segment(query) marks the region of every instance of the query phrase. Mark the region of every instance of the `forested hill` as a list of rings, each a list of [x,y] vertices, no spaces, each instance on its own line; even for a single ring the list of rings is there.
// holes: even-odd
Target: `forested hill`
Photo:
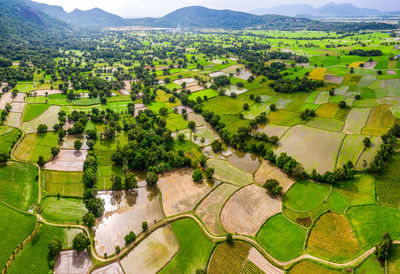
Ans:
[[[243,12],[228,10],[216,10],[198,6],[193,6],[179,9],[160,18],[128,19],[129,25],[142,25],[155,27],[174,28],[212,28],[235,29],[243,29],[247,28],[254,29],[301,30],[305,29],[310,30],[345,31],[353,31],[369,29],[373,30],[382,29],[392,29],[396,26],[382,23],[337,23],[321,22],[305,18],[297,18],[285,16],[268,14],[266,15],[256,15]]]
[[[26,5],[20,0],[0,0],[0,42],[11,41],[31,41],[40,38],[48,37],[52,34],[68,32],[67,24],[34,9]]]

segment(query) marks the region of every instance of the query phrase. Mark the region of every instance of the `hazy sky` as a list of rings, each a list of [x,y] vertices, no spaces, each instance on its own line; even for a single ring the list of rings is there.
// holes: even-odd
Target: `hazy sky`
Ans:
[[[77,8],[85,10],[97,7],[124,17],[160,17],[178,8],[195,5],[199,5],[211,8],[222,9],[231,9],[244,11],[248,11],[257,8],[268,8],[280,4],[303,3],[317,7],[333,1],[330,0],[283,0],[279,1],[271,0],[35,0],[35,1],[49,4],[62,6],[67,12]],[[400,4],[399,0],[336,0],[335,3],[348,3],[350,2],[359,7],[374,8],[386,11],[400,10]]]

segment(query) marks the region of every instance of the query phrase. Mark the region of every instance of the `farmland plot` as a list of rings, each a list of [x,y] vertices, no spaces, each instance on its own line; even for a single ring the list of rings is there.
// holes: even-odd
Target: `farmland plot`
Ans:
[[[346,135],[346,137],[345,137],[338,155],[338,160],[336,165],[337,167],[341,167],[349,161],[351,161],[355,166],[358,162],[358,160],[361,154],[363,153],[364,149],[363,140],[368,136],[362,135]]]
[[[32,133],[37,132],[37,128],[40,124],[44,124],[48,126],[48,131],[53,131],[53,126],[59,122],[58,119],[58,112],[62,109],[58,106],[50,106],[43,114],[36,118],[30,121],[22,123],[22,128],[25,132],[30,133]]]
[[[80,151],[75,150],[61,149],[59,154],[53,159],[49,162],[45,164],[44,168],[49,170],[68,171],[83,171],[83,167],[88,151],[86,150],[78,150]]]
[[[253,179],[251,174],[240,169],[230,164],[228,161],[215,159],[210,159],[206,162],[207,167],[213,167],[215,170],[214,177],[219,180],[223,182],[228,182],[240,186],[244,186],[249,184],[253,182]]]
[[[347,117],[343,131],[344,133],[349,134],[361,134],[361,132],[365,125],[369,117],[369,116],[371,109],[367,108],[352,108],[350,112]]]
[[[243,266],[249,253],[251,246],[244,242],[239,241],[235,241],[232,245],[225,243],[218,245],[211,257],[207,272],[211,274],[218,273],[240,273]]]
[[[278,181],[281,187],[282,185],[283,188],[283,193],[284,193],[295,183],[294,179],[290,177],[279,168],[269,162],[270,161],[263,160],[260,166],[254,175],[254,178],[255,182],[261,186],[265,183],[266,180],[270,179],[274,179]]]

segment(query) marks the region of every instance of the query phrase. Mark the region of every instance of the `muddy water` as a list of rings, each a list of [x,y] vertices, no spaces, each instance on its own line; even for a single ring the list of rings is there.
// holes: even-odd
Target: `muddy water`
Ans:
[[[147,221],[149,225],[163,218],[162,208],[161,208],[158,190],[144,187],[130,191],[104,191],[98,192],[98,197],[104,201],[104,212],[102,217],[97,220],[95,231],[95,237],[96,251],[102,255],[106,252],[109,255],[115,252],[115,246],[123,247],[125,243],[124,238],[131,230],[137,235],[142,231],[142,222]]]
[[[234,165],[235,166],[245,171],[252,173],[256,171],[259,166],[261,162],[259,158],[253,154],[240,152],[241,151],[235,151],[228,157],[228,161]]]

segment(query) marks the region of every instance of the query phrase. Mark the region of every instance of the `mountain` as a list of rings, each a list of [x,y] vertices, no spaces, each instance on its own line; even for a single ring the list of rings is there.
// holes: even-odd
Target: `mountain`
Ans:
[[[340,4],[336,4],[332,2],[318,8],[313,7],[309,5],[298,4],[284,5],[280,5],[267,9],[261,9],[253,10],[252,13],[257,14],[275,14],[287,16],[318,17],[358,17],[381,16],[395,14],[400,14],[400,11],[394,12],[383,12],[376,9],[362,8],[357,7],[352,4],[348,3]]]
[[[256,9],[249,12],[257,15],[274,14],[280,15],[291,16],[293,17],[298,15],[299,14],[313,14],[316,9],[313,7],[309,5],[303,4],[293,4],[289,5],[280,5],[267,9]]]
[[[90,28],[97,28],[121,26],[125,25],[125,22],[123,18],[117,15],[110,13],[98,8],[96,8],[84,11],[82,10],[76,9],[69,13],[65,11],[62,7],[58,6],[51,5],[39,3],[29,0],[24,0],[27,5],[33,8],[59,20],[63,21],[73,26],[79,27]]]
[[[47,36],[61,32],[69,32],[66,24],[58,20],[53,18],[46,14],[36,10],[33,8],[27,5],[22,1],[18,0],[0,0],[0,41],[19,40],[31,41],[36,38]]]

